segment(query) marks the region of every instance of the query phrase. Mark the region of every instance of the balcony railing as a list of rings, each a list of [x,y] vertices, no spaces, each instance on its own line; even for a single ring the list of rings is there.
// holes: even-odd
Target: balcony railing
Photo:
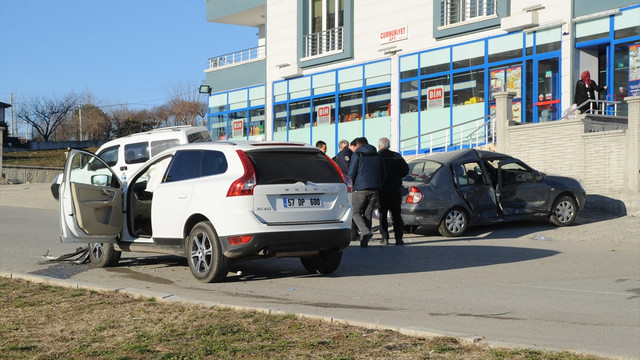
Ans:
[[[441,14],[440,25],[444,26],[476,20],[491,16],[496,14],[496,0],[473,0],[469,1],[457,0],[441,0]]]
[[[303,57],[310,57],[320,55],[325,55],[335,53],[339,53],[343,51],[343,27],[339,27],[324,31],[310,34],[304,36]]]
[[[208,69],[211,70],[222,67],[234,65],[258,59],[266,58],[266,46],[260,46],[231,53],[210,58],[209,59],[209,65]]]

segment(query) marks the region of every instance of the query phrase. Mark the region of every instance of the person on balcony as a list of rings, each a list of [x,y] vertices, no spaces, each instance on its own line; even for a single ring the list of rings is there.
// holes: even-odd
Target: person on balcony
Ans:
[[[584,71],[581,75],[581,79],[577,81],[574,96],[574,102],[580,112],[583,113],[590,109],[597,109],[597,105],[591,102],[584,104],[588,100],[597,100],[595,97],[595,91],[599,92],[608,88],[606,86],[602,87],[598,86],[595,81],[591,80],[589,71]]]

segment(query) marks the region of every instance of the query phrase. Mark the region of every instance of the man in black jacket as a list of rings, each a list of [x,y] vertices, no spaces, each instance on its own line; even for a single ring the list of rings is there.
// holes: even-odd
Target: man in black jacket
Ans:
[[[338,165],[344,174],[346,175],[348,171],[349,165],[350,160],[353,153],[347,140],[344,139],[339,141],[339,152],[333,159]],[[355,140],[352,147],[355,148]]]
[[[391,212],[395,242],[396,246],[404,244],[403,239],[403,228],[404,224],[401,215],[401,200],[402,178],[406,176],[409,172],[409,167],[403,157],[398,153],[390,150],[390,140],[385,137],[379,139],[378,145],[379,153],[383,159],[386,171],[386,177],[379,194],[379,216],[380,232],[382,236],[382,243],[387,246],[389,240],[387,213]]]
[[[373,211],[377,203],[378,193],[384,180],[385,172],[383,160],[374,147],[370,145],[365,137],[356,139],[357,147],[351,159],[347,175],[353,180],[352,204],[353,210],[352,235],[352,242],[358,238],[358,231],[360,234],[360,247],[367,247],[369,241],[373,235],[372,224],[372,219]]]

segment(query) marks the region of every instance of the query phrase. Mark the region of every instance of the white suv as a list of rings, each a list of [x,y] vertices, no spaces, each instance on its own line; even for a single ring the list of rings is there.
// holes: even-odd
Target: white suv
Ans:
[[[308,272],[324,274],[334,272],[341,262],[343,250],[349,245],[352,210],[350,203],[350,180],[343,175],[338,166],[317,148],[303,144],[259,142],[216,142],[183,145],[166,150],[146,163],[124,183],[105,161],[91,153],[80,150],[71,150],[67,158],[63,182],[60,189],[61,241],[90,243],[90,260],[97,266],[112,266],[118,263],[122,251],[162,253],[186,256],[190,270],[197,279],[205,282],[220,281],[226,277],[230,263],[235,260],[271,257],[299,257]],[[96,163],[102,166],[85,166],[89,163]]]
[[[185,125],[181,126],[177,126],[154,129],[149,131],[133,134],[109,141],[104,144],[97,150],[96,154],[108,164],[119,176],[121,180],[125,181],[131,174],[137,170],[149,159],[164,150],[178,145],[196,142],[211,141],[212,139],[206,127],[202,126],[196,126]],[[51,188],[54,198],[58,199],[58,190],[59,186],[62,181],[62,174],[58,174],[54,179]],[[94,164],[89,164],[86,166],[91,166]]]

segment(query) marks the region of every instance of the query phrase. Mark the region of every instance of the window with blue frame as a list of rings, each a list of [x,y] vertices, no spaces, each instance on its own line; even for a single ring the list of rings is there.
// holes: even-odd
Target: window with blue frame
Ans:
[[[289,80],[284,80],[273,84],[274,102],[274,140],[285,141],[296,141],[313,144],[319,140],[326,141],[329,154],[335,154],[339,139],[351,139],[361,136],[366,136],[376,140],[380,137],[389,135],[390,127],[390,106],[391,98],[390,85],[391,75],[390,60],[384,60],[320,73]]]
[[[255,139],[264,140],[265,114],[265,85],[251,87],[214,94],[209,97],[209,107],[208,122],[209,130],[213,139],[220,140],[234,139],[239,140]]]
[[[518,32],[406,55],[400,57],[400,139],[410,139],[424,134],[431,140],[409,141],[401,146],[404,153],[451,146],[454,142],[452,129],[448,135],[438,137],[431,133],[461,124],[466,126],[457,136],[462,138],[476,130],[472,125],[464,125],[475,120],[484,121],[494,106],[492,94],[497,91],[515,92],[512,109],[515,121],[530,122],[557,120],[561,111],[560,102],[560,48],[563,30],[559,27],[528,33]]]

